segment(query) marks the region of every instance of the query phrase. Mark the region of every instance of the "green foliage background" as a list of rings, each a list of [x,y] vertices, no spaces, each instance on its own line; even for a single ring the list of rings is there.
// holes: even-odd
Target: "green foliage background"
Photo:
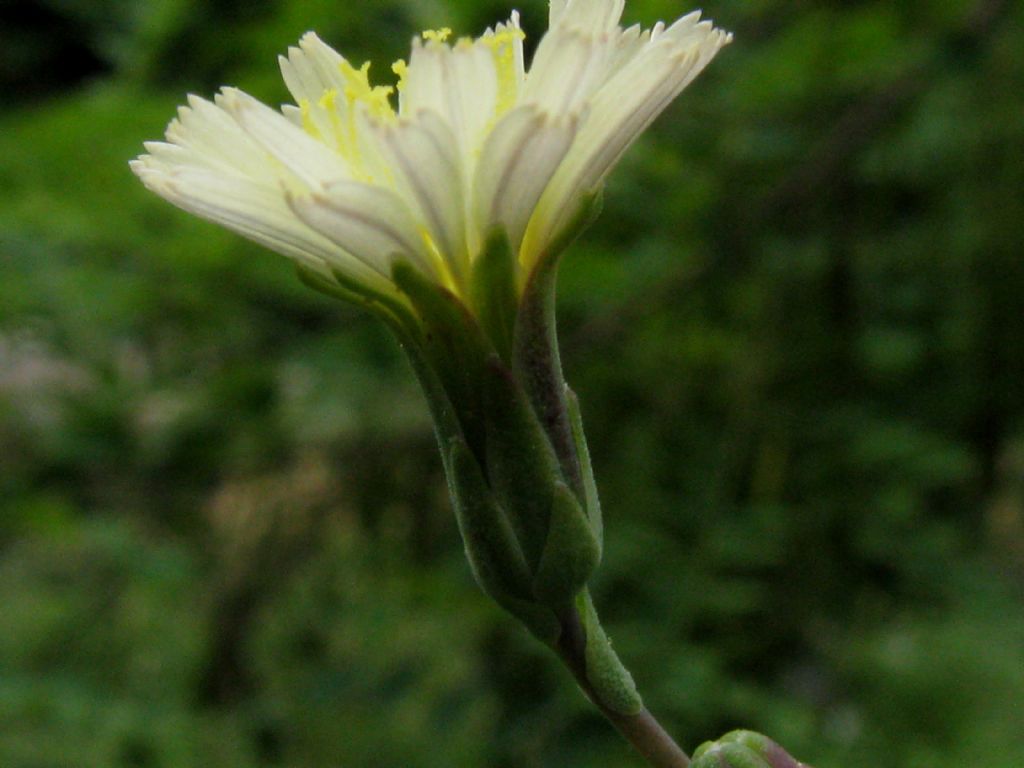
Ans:
[[[711,1],[704,8],[737,39],[655,126],[611,178],[603,217],[570,254],[561,278],[561,333],[568,376],[580,393],[607,517],[607,555],[594,588],[609,630],[652,708],[689,748],[740,724],[769,733],[818,768],[1024,766],[1024,122],[1024,6],[998,0],[834,3]],[[299,286],[285,262],[149,196],[126,168],[144,139],[157,138],[185,94],[233,83],[274,104],[286,99],[274,57],[308,28],[383,74],[416,30],[444,25],[472,34],[508,14],[503,3],[387,0],[370,4],[271,0],[26,0],[0,6],[0,625],[0,764],[6,768],[458,767],[637,766],[637,762],[545,652],[475,590],[462,556],[423,402],[394,344],[374,322]],[[632,0],[626,20],[650,23],[688,10],[666,0]],[[543,2],[520,4],[531,40],[545,27]]]

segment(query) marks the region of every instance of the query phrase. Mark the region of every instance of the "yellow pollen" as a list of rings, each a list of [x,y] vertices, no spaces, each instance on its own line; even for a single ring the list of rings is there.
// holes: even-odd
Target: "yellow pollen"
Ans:
[[[337,98],[338,94],[335,89],[331,89],[324,92],[318,101],[318,106],[326,112],[330,120],[333,131],[340,150],[348,157],[352,154],[351,149],[344,135],[337,107]]]
[[[315,138],[322,139],[320,132],[312,118],[311,111],[311,106],[308,99],[300,99],[298,106],[300,107],[302,124],[305,131]]]
[[[318,101],[318,105],[324,109],[330,111],[334,110],[336,106],[337,92],[335,89],[331,89],[324,92]]]
[[[392,121],[397,119],[389,98],[394,89],[389,86],[371,86],[369,79],[370,62],[357,69],[344,59],[338,66],[344,80],[343,90],[331,89],[325,90],[314,105],[304,99],[299,101],[303,128],[311,135],[323,141],[333,139],[332,143],[338,152],[347,162],[355,178],[369,182],[373,182],[373,176],[364,155],[359,126],[359,111],[364,110],[369,116],[382,121]],[[323,136],[326,129],[323,118],[329,120],[330,136]]]
[[[400,92],[404,90],[407,81],[408,73],[408,63],[403,59],[399,59],[393,63],[391,68],[393,73],[398,76],[399,79],[396,85],[397,90]]]
[[[344,59],[339,65],[346,82],[344,93],[351,111],[355,104],[362,103],[367,107],[371,115],[378,118],[388,119],[394,117],[394,111],[388,98],[395,89],[390,86],[370,86],[369,77],[370,62],[366,62],[357,70]]]
[[[451,36],[452,32],[451,28],[445,27],[436,30],[427,30],[422,33],[423,40],[428,41],[433,41],[443,43]]]
[[[500,28],[497,32],[484,35],[480,41],[490,49],[493,57],[498,81],[498,101],[495,113],[499,115],[511,108],[516,103],[518,96],[518,86],[516,68],[516,52],[515,43],[525,39],[525,33],[520,29],[513,27]]]

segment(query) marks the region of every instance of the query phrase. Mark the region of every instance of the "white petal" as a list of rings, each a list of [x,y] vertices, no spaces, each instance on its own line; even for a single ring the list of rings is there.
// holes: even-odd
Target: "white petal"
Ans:
[[[580,128],[576,141],[541,198],[525,239],[523,258],[527,261],[550,241],[573,214],[581,196],[594,190],[632,142],[702,69],[730,38],[704,21],[678,37],[666,32],[650,43],[610,79],[590,100],[590,113]]]
[[[328,90],[342,91],[346,84],[340,69],[344,58],[312,32],[308,32],[301,39],[298,47],[289,47],[288,58],[280,57],[279,61],[286,84],[297,103],[304,99],[314,103]]]
[[[477,170],[474,188],[474,204],[477,228],[483,234],[496,224],[504,227],[514,250],[518,250],[524,232],[538,199],[569,148],[576,132],[577,121],[570,117],[554,119],[532,105],[523,105],[504,116],[486,141]]]
[[[223,90],[217,104],[232,116],[251,138],[298,180],[309,187],[317,187],[322,183],[336,179],[350,177],[350,172],[340,155],[296,126],[283,115],[241,91],[232,88]]]
[[[696,27],[692,33],[671,42],[668,31],[630,62],[596,93],[591,101],[591,114],[580,132],[579,156],[571,159],[567,166],[579,162],[580,182],[584,187],[593,187],[603,178],[625,150],[703,69],[730,37],[705,22]]]
[[[321,142],[345,156],[345,151],[356,152],[352,136],[341,133],[350,121],[352,105],[347,97],[352,84],[342,71],[347,61],[311,31],[303,36],[298,47],[290,47],[287,57],[279,57],[281,72],[287,86],[299,107],[283,107],[282,112],[293,123]]]
[[[603,83],[614,52],[616,35],[608,34],[600,37],[561,25],[544,36],[538,47],[523,89],[522,97],[523,103],[535,103],[546,111],[554,113],[566,113],[577,110],[593,92]]]
[[[651,30],[643,31],[639,25],[633,25],[619,35],[608,66],[608,73],[613,73],[624,66],[646,46],[652,34]]]
[[[212,171],[194,167],[169,167],[162,161],[150,156],[143,156],[131,163],[132,169],[149,189],[182,209],[227,228],[257,243],[291,258],[297,262],[329,277],[329,266],[335,267],[357,280],[381,290],[391,290],[388,283],[334,243],[303,224],[289,209],[281,192],[244,179],[227,177]]]
[[[403,115],[413,115],[425,109],[433,110],[441,114],[454,125],[459,118],[454,105],[451,103],[449,65],[450,50],[447,46],[434,42],[424,45],[420,38],[414,39],[403,90],[401,94],[401,111]]]
[[[391,265],[395,257],[407,257],[433,278],[437,278],[436,269],[406,205],[396,194],[384,188],[353,181],[339,181],[330,185],[320,194],[289,196],[289,203],[300,219],[314,229],[342,247],[382,275],[390,277]]]
[[[404,116],[414,116],[426,109],[441,115],[451,128],[461,154],[467,157],[478,148],[485,130],[492,121],[498,101],[498,76],[493,52],[480,40],[470,44],[458,43],[454,49],[435,40],[425,43],[415,40],[411,54],[404,88],[401,97],[401,111]]]
[[[675,22],[666,31],[663,24],[659,23],[652,34],[652,40],[657,40],[663,33],[667,39],[673,39],[678,43],[682,43],[687,35],[694,33],[700,36],[706,35],[704,31],[711,25],[710,21],[701,22],[702,11],[697,10],[682,17]]]
[[[188,162],[198,166],[221,170],[226,173],[255,178],[267,183],[276,183],[276,175],[268,165],[266,152],[255,142],[246,135],[230,115],[216,105],[197,96],[189,95],[188,106],[179,107],[178,118],[172,121],[166,132],[168,141],[187,151]],[[185,162],[185,155],[177,154],[179,162]]]
[[[291,114],[281,110],[295,125],[322,138],[330,139],[334,133],[328,112],[319,102],[327,89],[314,73],[303,53],[298,48],[290,48],[288,58],[279,57],[280,68],[287,87],[301,108]]]
[[[392,166],[396,187],[401,195],[408,200],[446,260],[460,276],[466,267],[465,228],[465,203],[463,171],[456,141],[446,121],[436,111],[424,109],[412,119],[404,119],[395,124],[379,124],[377,128],[381,150]]]
[[[568,0],[550,0],[549,7],[549,28],[554,28],[565,11]]]
[[[498,92],[498,77],[493,53],[483,43],[479,41],[470,45],[459,44],[452,50],[449,61],[451,81],[451,100],[459,121],[453,124],[457,129],[464,153],[467,155],[479,146],[484,131],[492,121],[497,104]]]
[[[303,115],[301,109],[293,105],[286,105],[281,106],[281,111],[284,117],[297,127],[303,128]]]
[[[618,25],[624,10],[624,0],[568,0],[557,20],[557,26],[574,28],[592,34],[599,34],[613,31]],[[552,24],[550,28],[554,29],[556,25]]]

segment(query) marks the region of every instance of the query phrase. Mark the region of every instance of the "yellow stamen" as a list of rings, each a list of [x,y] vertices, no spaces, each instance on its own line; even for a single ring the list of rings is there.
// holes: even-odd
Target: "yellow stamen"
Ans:
[[[318,102],[318,105],[325,110],[332,111],[335,109],[337,96],[338,94],[336,89],[329,89],[323,93]]]
[[[312,118],[310,102],[306,99],[299,99],[299,105],[301,112],[302,125],[305,131],[315,138],[322,139],[320,132]]]
[[[400,92],[404,90],[408,76],[408,63],[403,59],[399,59],[393,63],[391,68],[393,73],[398,76],[399,79],[396,85],[397,90]]]
[[[342,155],[351,162],[353,161],[353,148],[344,133],[337,105],[338,92],[334,88],[324,92],[318,101],[318,106],[326,112],[330,121],[338,148]]]
[[[342,73],[346,80],[345,95],[350,107],[360,102],[366,105],[372,116],[387,119],[394,117],[394,111],[389,99],[394,90],[392,86],[370,86],[369,77],[370,62],[365,62],[358,70],[346,61],[341,61],[340,68]]]
[[[452,32],[451,28],[444,27],[437,30],[427,30],[422,33],[422,37],[424,41],[434,41],[439,43],[443,43],[451,36]]]
[[[519,84],[517,80],[515,43],[525,39],[525,33],[520,29],[513,27],[500,28],[497,32],[484,35],[480,40],[484,44],[490,49],[493,57],[498,81],[498,101],[495,109],[498,116],[513,106],[517,101]]]

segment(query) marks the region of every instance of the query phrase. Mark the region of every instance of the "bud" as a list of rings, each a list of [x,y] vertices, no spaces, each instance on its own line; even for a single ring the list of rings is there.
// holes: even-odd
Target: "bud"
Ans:
[[[736,730],[727,734],[717,741],[704,743],[696,750],[690,768],[810,768],[791,757],[780,745],[763,735],[748,730]]]

